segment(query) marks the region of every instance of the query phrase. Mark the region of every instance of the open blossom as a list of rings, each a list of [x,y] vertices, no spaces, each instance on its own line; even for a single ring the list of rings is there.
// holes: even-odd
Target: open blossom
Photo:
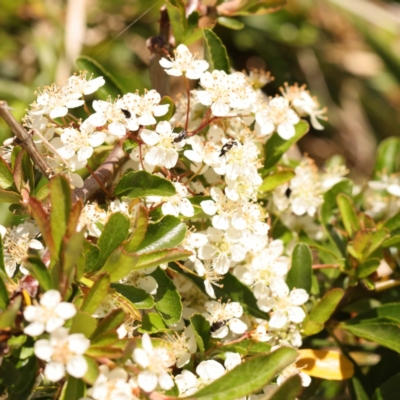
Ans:
[[[171,125],[166,121],[160,121],[156,127],[156,131],[152,131],[144,128],[141,132],[141,137],[144,142],[151,147],[145,156],[145,161],[150,165],[151,165],[169,168],[173,168],[176,164],[178,160],[178,150],[184,146],[184,140],[175,144],[174,139],[178,137],[179,134],[173,133]]]
[[[132,379],[129,379],[128,373],[122,368],[118,367],[111,370],[106,365],[102,365],[98,368],[100,373],[93,385],[87,392],[87,394],[91,399],[98,400],[137,400],[138,398],[132,393],[132,389],[136,388],[136,385]]]
[[[272,99],[263,107],[260,110],[256,111],[255,117],[260,129],[261,135],[269,135],[276,131],[280,137],[286,140],[292,138],[295,134],[295,126],[300,120],[300,119],[296,112],[290,108],[289,101],[282,97],[279,96]]]
[[[39,336],[45,331],[50,333],[63,326],[66,320],[70,319],[76,315],[76,308],[74,304],[61,301],[61,294],[56,290],[49,290],[43,294],[38,305],[30,305],[25,308],[23,313],[24,317],[30,324],[24,328],[24,333],[30,336]]]
[[[289,288],[285,282],[273,281],[270,288],[272,292],[271,296],[265,296],[257,300],[257,304],[261,310],[266,312],[273,311],[269,323],[270,328],[278,329],[283,328],[287,323],[292,322],[297,324],[302,322],[305,319],[306,315],[301,306],[307,302],[309,297],[308,293],[303,289],[293,289],[289,292]]]
[[[28,254],[28,249],[43,250],[43,246],[41,242],[36,239],[40,233],[39,229],[32,221],[25,221],[25,222],[17,226],[8,229],[0,225],[0,234],[3,240],[3,245],[5,268],[8,276],[12,277],[16,270],[17,265],[20,265],[21,272],[27,275],[28,271],[21,265],[24,259]]]
[[[247,109],[257,100],[257,95],[243,73],[237,72],[228,75],[223,71],[215,70],[211,72],[206,72],[201,76],[200,81],[201,85],[205,90],[197,90],[197,96],[200,103],[206,106],[211,106],[211,109],[214,115],[220,117],[227,116],[232,109],[238,109],[242,110]]]
[[[193,328],[189,325],[180,336],[175,331],[175,336],[168,335],[167,340],[171,343],[172,349],[176,359],[176,367],[181,368],[189,362],[191,358],[191,355],[195,353],[197,349],[197,344]]]
[[[82,95],[88,95],[92,94],[105,84],[105,79],[101,76],[96,78],[87,80],[85,72],[78,75],[73,75],[68,79],[68,83],[67,88],[72,93],[78,93]]]
[[[376,180],[368,182],[368,185],[371,189],[379,191],[386,191],[391,195],[398,197],[400,197],[400,176],[399,174],[395,174],[391,175],[391,176],[383,174],[379,176],[379,180]]]
[[[194,262],[195,270],[200,277],[204,278],[204,282],[206,293],[212,298],[216,298],[215,292],[213,286],[221,287],[217,282],[222,279],[222,276],[220,275],[214,270],[212,261],[208,260],[203,262],[197,259]]]
[[[34,354],[40,359],[46,361],[46,365],[44,371],[44,375],[49,381],[56,382],[64,378],[66,371],[70,375],[76,378],[81,378],[86,374],[88,367],[87,363],[83,355],[90,346],[90,340],[86,338],[83,334],[79,333],[69,335],[67,328],[61,328],[52,332],[49,339],[41,339],[35,342],[34,347]]]
[[[151,392],[156,389],[157,386],[164,390],[170,390],[174,385],[173,380],[168,371],[168,368],[172,366],[175,362],[175,356],[164,347],[153,347],[150,337],[147,333],[142,336],[142,348],[135,348],[133,355],[133,359],[142,369],[138,376],[137,381],[139,387],[146,392]]]
[[[215,338],[223,338],[227,336],[230,331],[235,334],[243,334],[247,329],[247,325],[239,319],[243,313],[243,307],[237,302],[222,303],[217,301],[205,302],[205,308],[207,312],[204,315],[206,319],[210,322],[212,334],[210,335]]]
[[[142,96],[136,93],[128,93],[122,97],[119,104],[126,114],[124,114],[128,121],[132,121],[129,130],[137,130],[140,125],[144,126],[156,124],[156,120],[155,117],[159,117],[164,115],[168,112],[169,104],[159,104],[161,100],[161,96],[155,89],[147,91]],[[133,129],[134,125],[133,121],[137,121],[136,129]]]
[[[203,73],[209,68],[209,64],[204,60],[196,60],[196,58],[189,50],[185,45],[181,44],[174,51],[175,58],[170,60],[163,58],[160,61],[160,65],[165,68],[165,72],[169,75],[174,76],[180,76],[185,75],[189,79],[199,79]]]

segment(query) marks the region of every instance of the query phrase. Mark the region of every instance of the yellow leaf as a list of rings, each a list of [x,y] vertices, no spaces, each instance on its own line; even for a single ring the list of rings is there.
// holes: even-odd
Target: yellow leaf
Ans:
[[[311,376],[324,379],[333,380],[339,380],[348,379],[352,377],[354,373],[354,367],[352,362],[342,354],[336,351],[322,350],[303,349],[298,351],[299,353],[299,358],[296,363],[298,368],[302,368],[302,372],[304,372]]]

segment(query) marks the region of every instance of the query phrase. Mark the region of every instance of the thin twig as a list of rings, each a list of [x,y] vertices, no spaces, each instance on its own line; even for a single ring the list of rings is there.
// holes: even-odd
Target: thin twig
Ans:
[[[8,105],[6,101],[0,101],[0,116],[1,116],[17,138],[18,142],[21,146],[28,154],[30,156],[34,163],[47,178],[49,178],[54,175],[51,169],[47,164],[37,149],[33,141],[32,137],[17,121],[11,113],[9,109]]]

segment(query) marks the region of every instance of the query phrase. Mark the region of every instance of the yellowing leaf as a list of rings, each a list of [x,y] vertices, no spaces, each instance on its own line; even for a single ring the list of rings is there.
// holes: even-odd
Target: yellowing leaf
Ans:
[[[298,351],[299,353],[299,358],[296,364],[298,368],[302,368],[302,371],[314,377],[331,380],[339,380],[348,379],[352,377],[354,373],[354,367],[351,361],[340,353],[336,351],[322,350],[303,349]]]

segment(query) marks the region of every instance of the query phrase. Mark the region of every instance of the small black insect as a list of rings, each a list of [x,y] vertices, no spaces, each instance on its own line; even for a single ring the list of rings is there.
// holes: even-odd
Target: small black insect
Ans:
[[[174,138],[173,142],[178,143],[185,139],[187,134],[187,131],[184,130],[179,133],[179,135],[175,138]]]
[[[288,187],[285,192],[286,197],[289,198],[291,194],[292,190]]]
[[[235,141],[233,140],[229,142],[228,142],[222,146],[219,156],[220,157],[226,154],[234,145],[236,146],[239,144]]]
[[[210,333],[214,333],[215,332],[221,328],[226,325],[227,321],[223,320],[219,321],[217,321],[212,324],[210,328]]]
[[[121,109],[121,110],[126,118],[131,118],[131,112],[125,109]]]

